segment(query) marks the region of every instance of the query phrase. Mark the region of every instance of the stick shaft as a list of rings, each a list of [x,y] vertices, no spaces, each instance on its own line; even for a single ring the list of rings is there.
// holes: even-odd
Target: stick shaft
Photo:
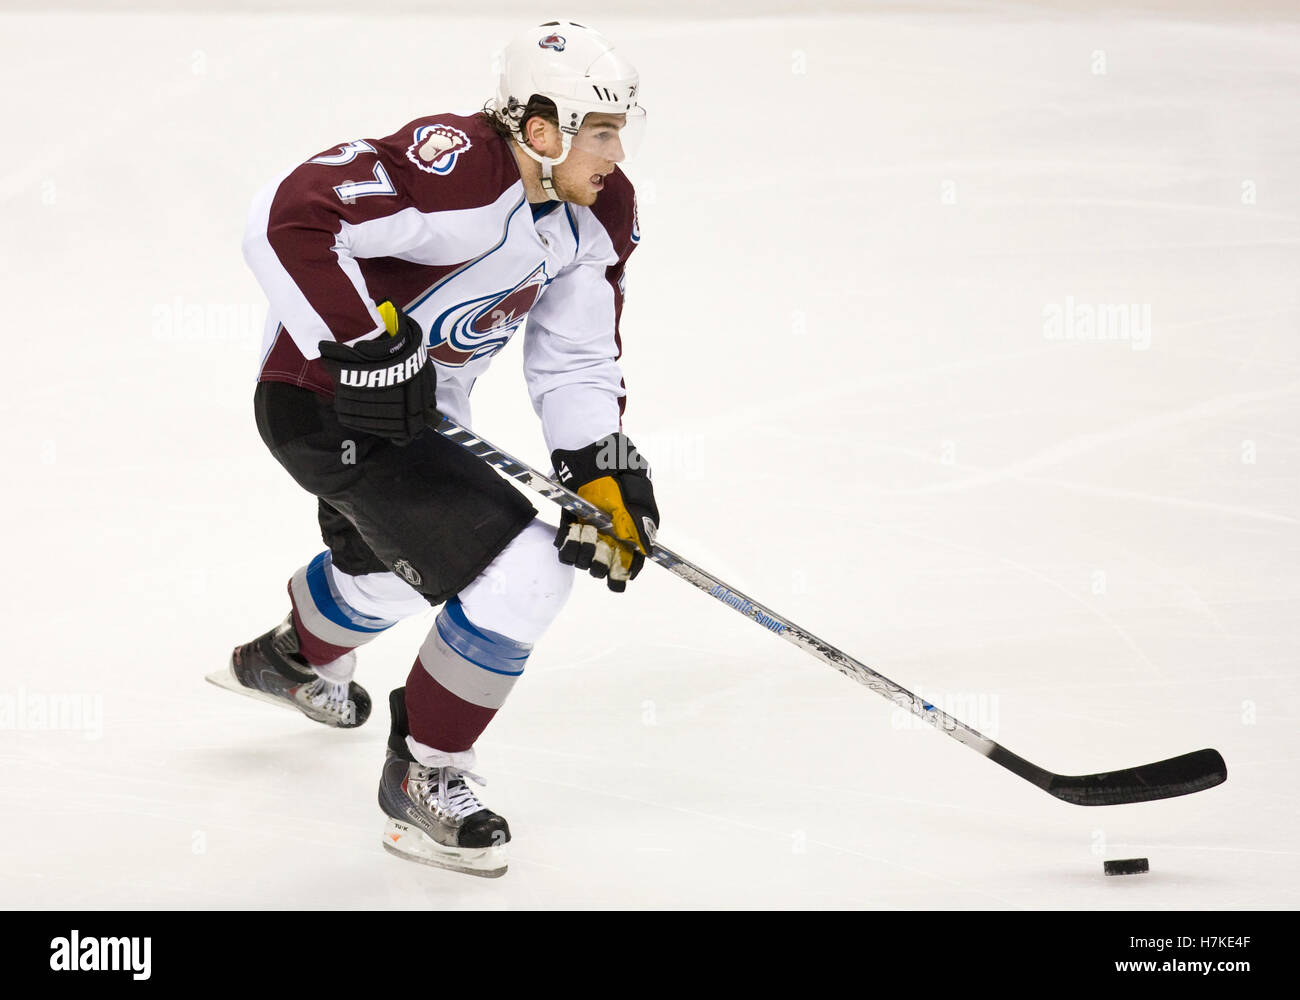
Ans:
[[[656,541],[649,559],[739,613],[934,726],[942,732],[1062,801],[1088,806],[1124,804],[1180,796],[1210,788],[1226,780],[1226,765],[1217,750],[1205,749],[1134,768],[1076,776],[1055,774],[1017,755],[771,609],[763,605]],[[610,516],[569,490],[446,417],[436,428],[437,432],[465,448],[496,469],[631,548],[635,544],[616,535]]]

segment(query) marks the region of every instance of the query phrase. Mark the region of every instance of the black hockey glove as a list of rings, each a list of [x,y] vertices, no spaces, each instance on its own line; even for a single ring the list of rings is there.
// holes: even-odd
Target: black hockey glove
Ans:
[[[650,554],[658,527],[659,515],[649,474],[649,467],[630,441],[620,431],[578,450],[555,450],[551,457],[559,483],[612,516],[615,534],[636,544],[630,548],[578,520],[567,511],[563,511],[556,541],[560,561],[588,571],[594,577],[606,579],[609,590],[624,592],[628,580],[635,578],[643,567],[646,554]]]
[[[340,423],[349,428],[389,439],[399,445],[406,445],[427,426],[437,422],[436,401],[437,374],[435,365],[429,362],[423,333],[418,324],[386,299],[377,307],[389,333],[348,346],[334,341],[321,341],[319,347],[323,363],[335,381],[335,410]]]

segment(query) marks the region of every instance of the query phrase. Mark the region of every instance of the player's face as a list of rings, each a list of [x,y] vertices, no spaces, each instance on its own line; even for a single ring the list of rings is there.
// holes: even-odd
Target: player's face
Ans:
[[[570,150],[565,160],[554,168],[553,177],[557,193],[566,201],[586,206],[593,205],[604,186],[604,178],[626,157],[621,135],[627,120],[625,115],[606,115],[588,114],[572,141]]]

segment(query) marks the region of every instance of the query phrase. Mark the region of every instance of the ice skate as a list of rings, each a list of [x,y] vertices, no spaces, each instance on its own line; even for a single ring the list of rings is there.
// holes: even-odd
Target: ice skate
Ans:
[[[367,692],[356,682],[336,683],[315,674],[310,666],[298,653],[298,639],[290,615],[275,628],[246,644],[236,647],[226,669],[207,675],[206,679],[217,686],[280,706],[295,708],[314,721],[336,728],[354,728],[363,724],[370,715],[371,701]]]
[[[467,770],[473,759],[473,751],[445,756],[449,763],[444,766],[426,766],[414,760],[405,743],[405,715],[401,688],[394,692],[394,724],[379,788],[379,805],[388,818],[383,835],[383,847],[397,857],[480,877],[499,877],[507,871],[505,844],[511,839],[507,821],[481,804],[469,786],[467,778],[482,784],[483,780]]]

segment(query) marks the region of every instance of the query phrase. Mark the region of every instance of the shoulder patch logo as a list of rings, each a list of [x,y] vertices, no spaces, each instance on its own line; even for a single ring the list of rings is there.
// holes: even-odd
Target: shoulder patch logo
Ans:
[[[558,52],[563,51],[567,42],[564,37],[554,33],[552,33],[539,40],[539,47],[551,49]]]
[[[415,131],[413,142],[407,151],[407,158],[423,171],[440,175],[449,174],[455,166],[459,155],[473,147],[466,133],[455,127],[439,123],[422,126]]]

